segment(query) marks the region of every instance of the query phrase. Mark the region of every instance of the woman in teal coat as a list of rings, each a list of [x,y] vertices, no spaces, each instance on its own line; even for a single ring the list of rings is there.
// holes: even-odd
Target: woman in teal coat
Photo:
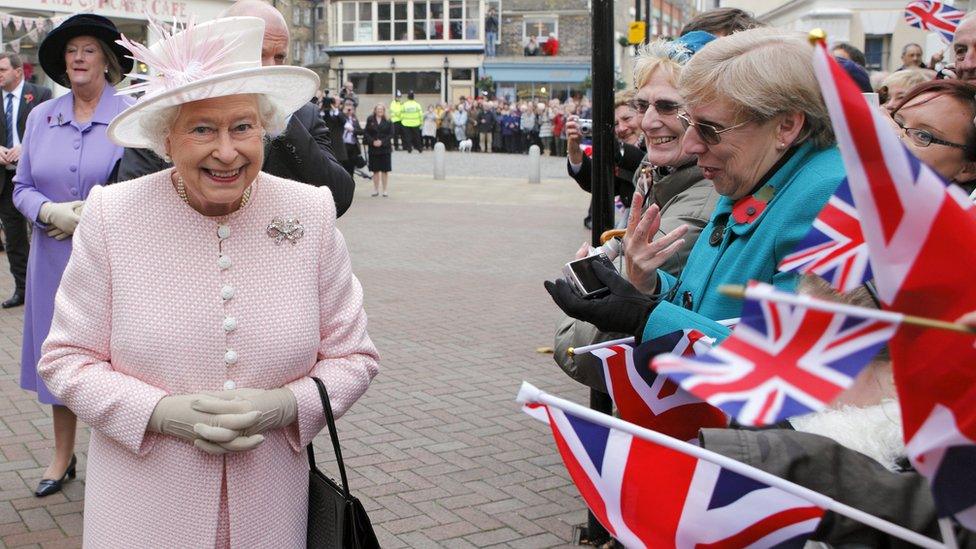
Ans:
[[[686,103],[680,116],[687,129],[683,144],[685,153],[696,155],[704,177],[712,181],[721,198],[678,279],[657,268],[680,246],[653,240],[659,221],[650,210],[625,243],[628,272],[638,287],[657,287],[656,297],[648,298],[623,279],[606,270],[596,270],[613,292],[606,298],[580,299],[565,281],[546,282],[546,287],[557,304],[569,315],[592,323],[602,330],[634,333],[638,340],[647,340],[679,330],[693,328],[720,340],[728,335],[729,329],[717,321],[738,318],[743,303],[717,293],[718,285],[763,281],[789,291],[796,289],[796,274],[777,272],[778,263],[795,248],[846,174],[811,64],[811,47],[800,34],[764,27],[738,33],[710,42],[688,63],[680,75],[679,90]]]

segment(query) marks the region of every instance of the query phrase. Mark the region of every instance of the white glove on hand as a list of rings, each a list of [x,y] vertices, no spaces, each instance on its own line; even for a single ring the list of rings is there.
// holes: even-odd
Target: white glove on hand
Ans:
[[[217,403],[212,399],[205,402],[201,400],[193,405],[195,410],[214,414],[225,413],[226,409],[222,403],[239,406],[243,403],[247,410],[260,411],[260,417],[256,424],[242,430],[244,436],[250,436],[291,425],[297,419],[297,401],[292,390],[285,388],[281,388],[270,390],[246,388],[211,393],[207,394],[220,399],[221,403]]]
[[[259,412],[251,410],[247,403],[221,400],[205,394],[183,394],[164,397],[157,404],[148,422],[148,430],[193,442],[196,447],[211,454],[222,454],[229,451],[236,452],[250,450],[262,443],[265,437],[259,435],[250,436],[242,435],[243,431],[256,425],[261,416]],[[197,405],[220,410],[214,413],[202,412],[196,409]]]
[[[67,235],[71,236],[74,232],[80,219],[80,215],[74,209],[79,205],[83,205],[84,201],[73,201],[71,202],[45,202],[41,207],[38,216],[38,220],[45,224],[52,225],[60,230]]]

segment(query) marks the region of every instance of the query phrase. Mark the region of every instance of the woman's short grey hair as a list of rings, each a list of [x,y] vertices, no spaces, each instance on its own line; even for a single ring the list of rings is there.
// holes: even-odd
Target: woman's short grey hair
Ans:
[[[732,104],[735,123],[748,117],[764,123],[781,114],[800,112],[805,115],[804,126],[795,143],[811,140],[818,149],[834,145],[835,139],[828,112],[812,67],[812,48],[803,34],[774,28],[754,28],[712,41],[701,49],[682,69],[678,84],[679,90],[688,107],[693,108],[724,100]]]
[[[159,110],[142,118],[139,123],[145,135],[149,136],[151,143],[151,150],[162,158],[166,157],[165,142],[180,112],[182,105],[178,105]],[[257,94],[259,120],[265,132],[265,140],[269,140],[284,131],[288,114],[280,112],[263,94]]]
[[[634,63],[633,74],[636,89],[640,89],[645,85],[653,73],[660,68],[667,72],[669,79],[673,85],[677,85],[678,76],[682,67],[691,59],[693,52],[680,42],[668,40],[658,39],[638,47]]]

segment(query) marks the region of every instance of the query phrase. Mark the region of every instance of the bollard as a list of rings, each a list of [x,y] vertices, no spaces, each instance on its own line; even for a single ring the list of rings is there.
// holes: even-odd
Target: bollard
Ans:
[[[529,150],[529,170],[528,183],[541,183],[541,160],[540,147],[537,145],[532,145]]]
[[[442,142],[437,142],[434,147],[434,153],[433,176],[435,180],[445,180],[445,146]]]

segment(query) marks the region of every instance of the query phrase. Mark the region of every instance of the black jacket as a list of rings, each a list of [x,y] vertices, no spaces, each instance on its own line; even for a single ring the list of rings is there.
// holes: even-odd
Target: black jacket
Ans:
[[[364,140],[369,149],[371,155],[387,155],[392,153],[392,140],[394,132],[392,124],[389,119],[385,118],[378,123],[374,116],[370,115],[367,119]],[[377,148],[372,144],[376,140],[381,141],[381,145]]]
[[[338,163],[332,148],[328,127],[319,115],[317,106],[309,102],[293,114],[284,132],[266,143],[263,171],[269,174],[317,186],[326,186],[332,191],[338,217],[350,208],[355,187],[352,178]],[[162,170],[172,166],[147,149],[133,149],[127,148],[124,152],[116,181],[125,181]],[[345,147],[339,146],[335,152],[341,151],[345,158]]]
[[[328,129],[332,142],[337,144],[334,148],[335,158],[340,162],[347,160],[347,155],[343,140],[343,136],[346,117],[340,110],[334,114],[331,109],[321,110],[322,119]]]
[[[17,120],[14,123],[16,134],[22,141],[26,126],[26,121],[29,114],[36,106],[45,101],[51,99],[52,93],[50,89],[27,82],[25,82],[19,104]],[[15,170],[8,170],[0,168],[0,189],[7,181],[11,181]],[[5,135],[6,129],[6,118],[3,114],[4,105],[0,100],[0,136]],[[31,101],[26,101],[29,96]],[[2,94],[0,94],[0,99],[2,99]]]

